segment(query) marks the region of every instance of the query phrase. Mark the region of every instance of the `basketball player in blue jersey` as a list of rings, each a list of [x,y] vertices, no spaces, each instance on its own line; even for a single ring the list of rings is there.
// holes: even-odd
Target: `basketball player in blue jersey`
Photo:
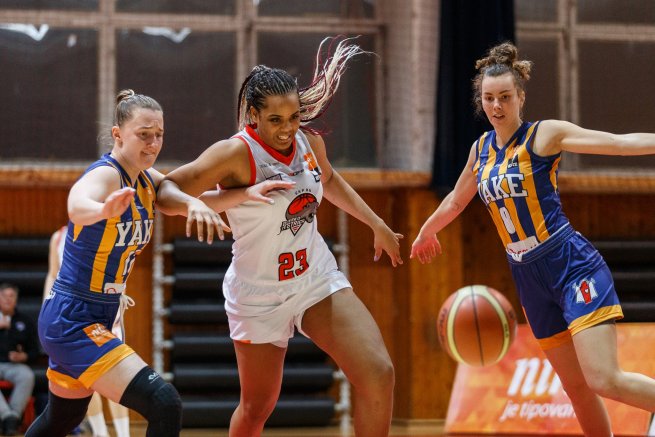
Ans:
[[[618,367],[615,321],[623,316],[610,271],[599,253],[586,239],[572,228],[562,210],[557,184],[557,171],[562,152],[613,155],[642,155],[655,153],[655,134],[639,133],[620,135],[584,129],[566,121],[552,120],[530,123],[520,119],[525,97],[525,83],[529,78],[532,62],[518,59],[517,48],[510,43],[503,43],[491,49],[486,57],[477,61],[478,74],[474,81],[475,101],[479,111],[483,111],[494,129],[483,134],[472,146],[468,161],[455,186],[424,224],[412,246],[411,257],[423,263],[430,262],[442,249],[436,234],[458,216],[477,193],[488,208],[502,240],[521,302],[532,331],[558,375],[571,401],[580,424],[586,436],[607,437],[612,435],[610,421],[601,396],[631,405],[651,412],[655,411],[655,380],[641,374],[625,372]]]
[[[126,281],[136,258],[152,237],[157,189],[164,176],[152,167],[162,147],[164,128],[162,108],[153,98],[125,90],[118,93],[115,114],[115,124],[112,128],[113,149],[89,167],[71,189],[68,199],[69,221],[61,266],[53,285],[43,304],[39,318],[39,338],[48,357],[49,400],[47,407],[27,431],[26,437],[64,437],[83,420],[93,391],[136,411],[148,421],[146,437],[171,437],[179,435],[181,426],[181,400],[175,388],[154,371],[127,345],[111,331],[119,311],[124,311],[123,294],[126,289]],[[189,214],[188,231],[195,220],[198,225],[198,237],[202,240],[206,225],[208,242],[212,240],[214,227],[222,239],[222,223],[219,214],[199,200],[194,200],[182,214]],[[261,185],[245,190],[236,190],[213,201],[245,198],[266,201],[265,190],[280,185],[273,182],[260,191]]]
[[[53,284],[57,277],[63,256],[68,226],[63,226],[53,233],[50,240],[48,262],[49,266],[44,285],[44,300],[50,295]],[[90,426],[93,437],[109,437],[109,433],[105,420],[103,412],[103,402],[99,393],[94,392],[88,406],[86,420]],[[117,437],[130,437],[129,409],[124,406],[109,400],[107,403],[113,419],[114,431]],[[115,336],[124,341],[125,337],[123,318],[120,310],[113,323],[111,331]],[[134,302],[126,296],[128,295],[122,295],[121,299],[125,300],[126,308]],[[80,429],[79,433],[83,433]]]
[[[234,237],[233,258],[223,284],[230,329],[236,352],[241,388],[240,402],[231,419],[229,435],[233,437],[259,436],[279,396],[288,341],[296,328],[329,354],[344,371],[354,388],[354,424],[357,437],[377,437],[388,435],[391,420],[394,378],[393,366],[378,327],[367,309],[354,293],[317,229],[316,211],[323,196],[370,227],[373,232],[376,261],[385,250],[394,266],[402,262],[399,252],[399,237],[368,206],[330,165],[322,137],[300,126],[320,115],[330,102],[348,60],[362,51],[345,40],[338,44],[333,54],[325,63],[319,62],[311,86],[299,90],[296,80],[287,72],[260,65],[254,68],[242,84],[238,102],[238,120],[243,130],[231,138],[212,145],[194,161],[170,173],[162,183],[159,195],[161,204],[182,209],[198,195],[211,206],[213,201],[204,192],[219,184],[223,187],[241,187],[268,180],[290,181],[293,187],[271,194],[274,204],[246,202],[226,211]]]

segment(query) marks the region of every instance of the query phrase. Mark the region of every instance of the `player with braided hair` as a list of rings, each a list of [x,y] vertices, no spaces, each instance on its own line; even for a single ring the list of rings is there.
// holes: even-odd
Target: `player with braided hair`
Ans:
[[[218,184],[222,187],[241,187],[268,180],[292,181],[292,188],[270,194],[275,203],[269,205],[246,202],[226,211],[234,235],[233,258],[223,284],[231,336],[234,341],[241,385],[240,403],[231,419],[230,436],[258,436],[274,408],[280,392],[286,349],[295,327],[331,356],[344,371],[354,388],[354,426],[358,436],[380,436],[388,434],[392,411],[394,377],[393,366],[378,327],[368,310],[355,294],[317,229],[316,211],[323,197],[369,226],[373,232],[376,262],[386,251],[394,267],[402,263],[399,251],[400,234],[394,233],[330,165],[322,137],[305,125],[320,115],[331,101],[348,60],[364,52],[345,38],[337,43],[324,62],[318,55],[313,82],[306,88],[299,88],[294,77],[285,71],[260,65],[255,67],[244,81],[239,94],[238,118],[241,131],[231,138],[212,145],[194,161],[170,173],[161,184],[160,201],[168,207],[182,209],[198,195],[210,206],[218,192],[205,192]]]

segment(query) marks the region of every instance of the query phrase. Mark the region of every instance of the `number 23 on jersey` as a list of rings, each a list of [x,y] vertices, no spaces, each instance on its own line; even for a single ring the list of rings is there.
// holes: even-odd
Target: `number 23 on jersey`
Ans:
[[[294,253],[290,252],[281,253],[278,257],[278,277],[279,281],[282,281],[294,278],[299,276],[306,271],[309,266],[307,262],[307,256],[306,249],[300,249]]]

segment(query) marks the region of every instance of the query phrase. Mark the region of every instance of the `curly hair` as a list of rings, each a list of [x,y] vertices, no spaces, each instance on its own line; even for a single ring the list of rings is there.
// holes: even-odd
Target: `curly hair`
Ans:
[[[482,106],[481,91],[482,82],[484,77],[496,77],[508,73],[513,75],[516,88],[524,92],[526,87],[526,83],[530,78],[530,74],[533,64],[530,60],[520,60],[518,56],[518,50],[516,46],[509,42],[504,42],[489,49],[486,57],[477,60],[475,66],[478,73],[472,81],[473,93],[473,102],[477,115],[483,114]]]

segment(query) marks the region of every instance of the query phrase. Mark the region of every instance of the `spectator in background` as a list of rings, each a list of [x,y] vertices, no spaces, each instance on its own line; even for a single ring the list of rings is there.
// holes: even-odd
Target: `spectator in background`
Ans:
[[[35,379],[33,370],[27,363],[32,362],[39,354],[38,340],[34,322],[28,317],[17,310],[17,305],[19,290],[17,286],[3,282],[0,286],[0,379],[12,382],[13,388],[8,400],[0,393],[0,418],[2,422],[2,435],[12,436],[17,434],[23,413],[27,403],[32,394]]]

